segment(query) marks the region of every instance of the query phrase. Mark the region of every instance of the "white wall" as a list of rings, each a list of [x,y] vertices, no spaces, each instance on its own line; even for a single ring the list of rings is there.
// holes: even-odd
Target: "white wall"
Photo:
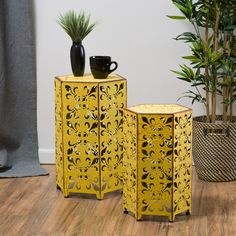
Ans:
[[[171,39],[184,31],[188,31],[189,25],[181,21],[173,21],[165,16],[178,14],[177,10],[171,3],[171,1],[161,0],[138,1],[136,0],[122,1],[112,0],[101,0],[97,1],[91,0],[39,0],[34,1],[35,13],[35,21],[37,60],[38,107],[38,123],[39,149],[40,159],[42,163],[49,162],[54,162],[54,76],[59,75],[71,74],[69,54],[71,43],[70,39],[56,23],[59,13],[64,13],[69,10],[73,9],[77,11],[84,10],[91,15],[92,20],[99,20],[99,24],[89,36],[83,42],[86,52],[86,71],[90,72],[88,60],[89,56],[94,55],[109,55],[120,64],[116,72],[128,79],[128,106],[141,103],[176,103],[181,94],[189,88],[184,82],[177,80],[169,69],[177,69],[179,64],[183,62],[180,57],[188,54],[188,48],[182,43]],[[203,107],[198,105],[192,106],[189,100],[184,99],[177,102],[179,103],[194,108],[194,115],[203,113]]]

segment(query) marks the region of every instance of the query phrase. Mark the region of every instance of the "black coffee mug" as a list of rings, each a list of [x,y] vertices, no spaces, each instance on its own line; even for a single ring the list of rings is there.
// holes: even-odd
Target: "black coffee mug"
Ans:
[[[102,79],[107,78],[108,75],[112,72],[116,70],[118,66],[118,63],[114,61],[111,61],[111,57],[109,56],[91,56],[90,59],[90,67],[93,77],[98,79]],[[115,67],[112,69],[111,70],[111,66],[113,63]]]

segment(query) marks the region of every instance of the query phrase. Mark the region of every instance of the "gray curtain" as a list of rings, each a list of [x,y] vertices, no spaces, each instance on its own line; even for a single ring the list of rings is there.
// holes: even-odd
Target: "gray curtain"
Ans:
[[[0,177],[17,177],[41,175],[47,174],[47,171],[42,168],[39,163],[38,154],[37,127],[36,116],[36,76],[35,53],[35,45],[33,31],[32,0],[0,0]],[[7,170],[10,165],[12,168]]]

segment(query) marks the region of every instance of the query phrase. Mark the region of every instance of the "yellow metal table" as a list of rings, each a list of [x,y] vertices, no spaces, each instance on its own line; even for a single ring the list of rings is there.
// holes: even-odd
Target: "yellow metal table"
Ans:
[[[170,221],[174,221],[174,216],[185,211],[189,215],[191,211],[192,186],[191,182],[192,174],[192,110],[182,106],[169,104],[167,105],[148,105],[135,106],[125,109],[124,130],[124,169],[123,204],[125,213],[129,212],[133,213],[136,219],[140,220],[143,215],[151,215],[168,216]]]
[[[56,131],[56,180],[57,186],[63,191],[65,198],[71,193],[81,193],[96,194],[98,199],[102,199],[105,193],[121,189],[122,185],[123,144],[123,110],[126,106],[126,80],[118,75],[112,74],[106,79],[95,79],[89,74],[82,77],[66,76],[55,77],[55,109]]]

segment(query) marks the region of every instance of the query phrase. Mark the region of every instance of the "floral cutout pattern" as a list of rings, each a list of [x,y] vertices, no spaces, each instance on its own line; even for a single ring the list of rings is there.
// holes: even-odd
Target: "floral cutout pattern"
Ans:
[[[112,190],[118,189],[122,189],[122,176],[123,154],[123,124],[124,120],[123,115],[123,110],[126,106],[126,85],[124,81],[122,81],[111,84],[112,83],[106,83],[100,84],[99,89],[99,98],[100,106],[99,104],[100,124],[100,137],[99,135],[100,143],[101,173],[101,190],[103,194]]]
[[[184,114],[176,114],[174,120],[174,166],[173,175],[174,173],[173,180],[174,184],[173,189],[173,210],[175,214],[181,213],[181,212],[189,210],[191,212],[192,198],[191,194],[192,194],[192,153],[192,116],[191,112],[188,112]]]
[[[138,206],[139,218],[142,215],[150,215],[154,214],[159,215],[170,215],[172,204],[172,168],[173,146],[172,127],[173,119],[173,115],[140,115],[138,127],[139,127],[138,146],[138,155],[140,159],[140,163],[138,167],[139,176],[140,180],[138,186],[138,196],[139,194]]]
[[[64,132],[64,154],[65,162],[64,171],[66,171],[65,180],[65,188],[70,192],[95,193],[99,191],[100,187],[99,166],[100,166],[99,159],[99,148],[98,127],[99,123],[98,118],[98,84],[76,83],[65,83],[63,86],[63,98],[65,98],[63,102],[63,116],[64,120],[63,124]]]
[[[65,197],[71,192],[96,194],[97,198],[103,198],[104,193],[117,190],[122,188],[123,141],[123,108],[126,107],[126,80],[122,79],[114,81],[102,82],[64,82],[56,79],[56,95],[61,101],[61,108],[57,112],[61,117],[61,130],[58,130],[58,138],[61,134],[62,140],[61,139],[63,153],[61,155],[63,160],[62,167],[57,171],[58,179],[61,179],[65,182],[59,187],[63,190]],[[58,126],[60,120],[56,114],[56,123]]]
[[[137,119],[136,115],[131,112],[127,110],[124,115],[124,148],[123,171],[123,179],[124,183],[123,190],[123,201],[124,211],[129,211],[136,215],[137,211],[136,207],[137,205],[137,150]]]
[[[191,212],[191,195],[192,189],[191,184],[192,162],[192,156],[191,152],[192,146],[192,120],[191,109],[186,111],[174,114],[140,114],[132,112],[127,109],[125,112],[124,131],[124,207],[124,211],[134,212],[136,219],[140,219],[144,215],[153,215],[168,216],[172,222],[176,214],[187,211]]]
[[[63,181],[63,154],[62,135],[62,110],[61,91],[61,83],[57,80],[55,80],[55,120],[56,118],[55,130],[56,156],[56,180],[57,186],[63,189],[64,182]]]

